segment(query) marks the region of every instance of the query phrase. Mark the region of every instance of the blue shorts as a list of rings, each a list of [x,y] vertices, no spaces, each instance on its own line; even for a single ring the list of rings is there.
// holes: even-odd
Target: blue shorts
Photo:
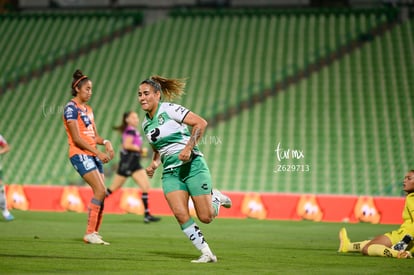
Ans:
[[[99,173],[103,174],[103,164],[99,158],[95,156],[86,155],[82,154],[78,154],[70,158],[70,160],[72,164],[77,171],[81,176],[82,177],[87,173],[92,171],[96,169],[98,169]]]

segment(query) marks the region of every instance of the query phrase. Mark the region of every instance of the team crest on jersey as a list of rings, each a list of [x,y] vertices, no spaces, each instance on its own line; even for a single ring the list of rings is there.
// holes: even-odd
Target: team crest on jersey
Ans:
[[[158,123],[159,125],[163,125],[165,121],[164,117],[163,117],[161,113],[158,117]]]

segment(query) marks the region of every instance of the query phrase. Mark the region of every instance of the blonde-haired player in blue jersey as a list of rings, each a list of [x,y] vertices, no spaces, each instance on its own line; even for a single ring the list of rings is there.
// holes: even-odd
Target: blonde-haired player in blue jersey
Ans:
[[[218,214],[220,205],[227,208],[231,207],[231,200],[216,189],[212,189],[212,182],[210,172],[202,154],[197,146],[198,141],[204,133],[207,123],[203,118],[184,107],[173,103],[162,101],[165,100],[170,101],[184,94],[185,81],[181,79],[171,79],[159,76],[154,76],[139,83],[138,99],[142,109],[146,112],[145,118],[142,124],[143,130],[154,151],[152,162],[146,170],[149,177],[153,176],[155,171],[161,163],[163,167],[162,184],[165,197],[182,230],[200,252],[201,256],[191,262],[198,263],[216,262],[217,258],[212,252],[204,238],[200,229],[190,215],[188,202],[190,195],[198,218],[202,223],[210,223]],[[191,134],[187,127],[191,127]]]
[[[412,254],[414,251],[414,244],[413,240],[414,234],[414,170],[410,170],[404,177],[403,186],[403,190],[407,194],[402,215],[403,222],[398,229],[378,236],[371,240],[366,240],[357,242],[353,242],[348,238],[346,229],[342,228],[339,233],[340,245],[338,251],[342,253],[351,252],[359,252],[365,255],[372,256],[377,256],[399,258],[412,258]]]

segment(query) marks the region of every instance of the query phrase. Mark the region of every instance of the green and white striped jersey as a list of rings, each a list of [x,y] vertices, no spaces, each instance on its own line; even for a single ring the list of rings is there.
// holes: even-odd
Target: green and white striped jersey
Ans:
[[[178,156],[189,140],[191,135],[187,126],[182,122],[186,116],[190,111],[185,107],[173,103],[161,102],[158,106],[156,113],[153,118],[150,118],[148,114],[146,114],[142,126],[144,133],[152,147],[159,152],[164,169],[167,169],[177,167],[184,163],[178,159]],[[193,150],[193,154],[198,155],[202,155],[197,146],[195,146]]]

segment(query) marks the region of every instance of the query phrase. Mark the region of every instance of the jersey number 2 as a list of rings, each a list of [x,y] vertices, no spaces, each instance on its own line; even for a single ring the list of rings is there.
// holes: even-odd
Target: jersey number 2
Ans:
[[[159,128],[155,128],[150,131],[151,140],[152,142],[156,142],[157,138],[160,134],[160,132]]]

